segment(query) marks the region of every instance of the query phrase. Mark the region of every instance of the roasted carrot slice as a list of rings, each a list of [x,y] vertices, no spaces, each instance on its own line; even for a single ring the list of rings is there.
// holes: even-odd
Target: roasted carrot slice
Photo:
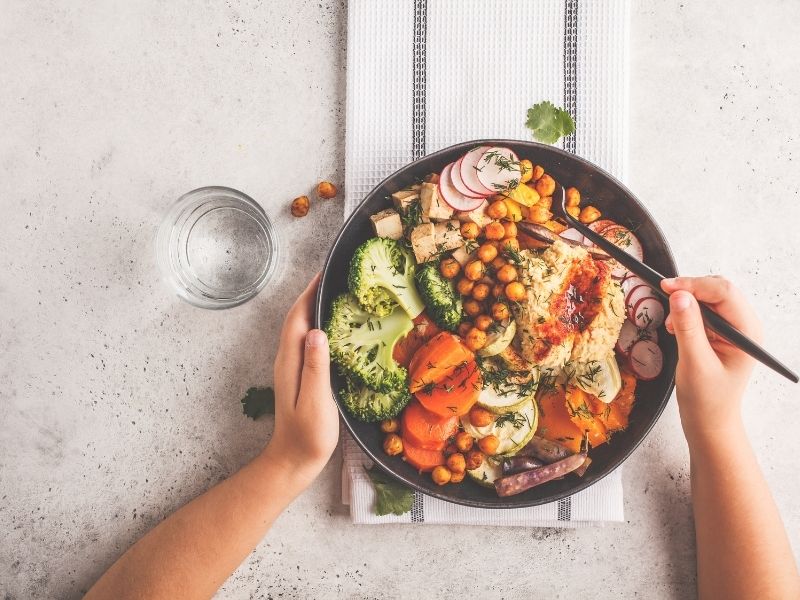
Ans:
[[[437,466],[445,464],[445,457],[443,452],[439,450],[429,450],[417,447],[411,444],[408,439],[404,439],[404,459],[421,472],[428,472],[433,470]]]
[[[418,402],[412,401],[404,410],[401,419],[402,432],[404,440],[408,440],[413,445],[421,449],[432,450],[443,450],[447,444],[447,440],[456,433],[459,421],[456,416],[443,417],[429,411]]]
[[[586,432],[590,443],[593,447],[598,446],[608,441],[608,434],[605,426],[593,413],[593,405],[591,401],[592,396],[576,386],[567,386],[565,395],[567,408],[569,412],[571,421],[583,432]]]
[[[598,408],[599,417],[609,431],[616,431],[625,429],[628,425],[629,421],[629,415],[633,407],[635,400],[635,392],[637,380],[634,375],[623,370],[621,371],[622,385],[621,389],[613,401],[606,405]]]
[[[409,365],[410,384],[409,388],[412,393],[417,391],[432,383],[437,383],[450,375],[459,367],[474,360],[474,354],[461,342],[460,338],[448,332],[441,332],[424,344],[415,354]]]
[[[564,387],[557,385],[552,388],[539,393],[537,400],[540,409],[538,425],[536,435],[561,444],[573,452],[579,452],[583,436],[583,432],[572,421],[567,407]]]
[[[396,362],[407,368],[408,368],[411,360],[418,350],[430,339],[442,331],[424,312],[414,319],[414,326],[408,334],[396,344],[393,350],[393,357]]]
[[[472,361],[459,366],[455,369],[451,375],[436,383],[430,384],[416,392],[415,396],[426,409],[443,417],[466,415],[477,400],[482,388],[482,379],[480,371],[476,362]]]

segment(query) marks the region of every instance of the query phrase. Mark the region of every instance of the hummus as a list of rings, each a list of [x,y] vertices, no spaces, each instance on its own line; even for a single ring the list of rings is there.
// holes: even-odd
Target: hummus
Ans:
[[[520,252],[523,260],[520,266],[521,281],[527,287],[527,297],[513,308],[518,328],[517,338],[524,358],[535,365],[558,372],[569,362],[585,363],[602,360],[612,352],[625,318],[623,293],[619,284],[611,278],[611,268],[606,262],[594,260],[584,248],[572,246],[558,240],[540,254],[527,250]]]

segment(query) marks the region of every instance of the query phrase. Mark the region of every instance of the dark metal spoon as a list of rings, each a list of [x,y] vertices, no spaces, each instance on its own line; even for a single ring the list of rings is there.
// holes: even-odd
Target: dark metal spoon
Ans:
[[[670,296],[660,288],[664,276],[621,249],[573,217],[566,211],[564,187],[558,185],[553,196],[552,212],[586,237],[598,247],[648,284],[665,300]],[[706,305],[700,302],[700,309],[706,327],[722,337],[763,364],[795,383],[799,381],[798,375]]]

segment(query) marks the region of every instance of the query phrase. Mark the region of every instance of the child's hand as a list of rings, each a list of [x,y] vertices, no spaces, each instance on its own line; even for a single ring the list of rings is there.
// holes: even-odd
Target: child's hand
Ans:
[[[740,291],[721,277],[679,278],[663,280],[662,288],[670,294],[670,313],[666,322],[666,329],[677,337],[679,357],[676,376],[677,396],[684,431],[691,446],[693,442],[723,437],[733,428],[740,425],[740,408],[742,395],[754,363],[753,359],[743,352],[704,328],[697,300],[702,301],[748,336],[757,341],[762,337],[760,322]]]
[[[270,442],[265,451],[271,459],[287,465],[294,475],[298,475],[308,483],[322,470],[337,445],[339,424],[337,408],[332,396],[329,367],[330,363],[328,342],[324,332],[311,328],[313,303],[319,280],[317,275],[288,312],[283,328],[274,367],[275,409],[275,428]]]

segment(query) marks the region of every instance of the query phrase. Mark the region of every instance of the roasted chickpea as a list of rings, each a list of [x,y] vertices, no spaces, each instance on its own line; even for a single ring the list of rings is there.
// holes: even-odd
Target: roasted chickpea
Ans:
[[[508,261],[504,258],[502,256],[498,256],[491,262],[491,266],[497,271],[498,270],[507,264],[508,264]]]
[[[482,301],[486,299],[490,295],[491,287],[486,283],[477,283],[474,287],[472,291],[472,296],[475,300]]]
[[[566,212],[574,218],[579,218],[580,212],[580,208],[577,206],[567,206],[566,208]]]
[[[502,239],[505,235],[505,230],[503,226],[500,222],[494,221],[489,223],[488,223],[484,229],[484,234],[487,240],[498,240]]]
[[[499,220],[505,218],[508,212],[506,204],[503,200],[496,200],[490,204],[486,210],[486,213],[490,218]]]
[[[543,167],[539,165],[535,165],[533,168],[532,179],[534,181],[538,181],[544,174],[544,169]]]
[[[388,419],[381,421],[380,426],[381,431],[385,433],[393,433],[398,431],[399,427],[399,423],[397,419],[391,418],[393,419]]]
[[[483,463],[485,456],[480,450],[474,449],[470,451],[465,455],[466,470],[473,470],[479,468]]]
[[[465,344],[470,350],[475,351],[479,350],[485,346],[487,342],[487,334],[476,327],[473,327],[467,334],[465,340]]]
[[[496,274],[498,281],[505,283],[509,283],[516,280],[518,276],[518,273],[516,269],[513,265],[508,264],[499,269]]]
[[[432,478],[434,482],[438,485],[444,485],[451,481],[452,475],[449,469],[443,465],[439,465],[434,468],[432,472]]]
[[[528,216],[528,221],[538,224],[543,224],[552,218],[552,213],[548,209],[538,203],[529,209]]]
[[[570,187],[565,190],[565,202],[566,206],[578,206],[581,200],[580,193],[578,189],[574,187]]]
[[[482,314],[475,317],[474,322],[474,326],[478,329],[485,332],[492,325],[493,321],[492,317],[486,314]]]
[[[403,451],[403,442],[399,435],[391,433],[384,438],[383,447],[385,453],[391,456],[395,456],[401,454]]]
[[[338,191],[335,185],[328,181],[323,181],[318,184],[316,191],[317,195],[321,199],[332,199],[337,195]]]
[[[601,215],[600,211],[595,207],[590,205],[583,208],[580,212],[578,218],[581,223],[588,224],[592,223],[599,219]]]
[[[301,196],[294,199],[291,204],[291,214],[295,217],[303,217],[307,215],[309,211],[310,206],[310,202],[308,196]]]
[[[466,467],[465,458],[463,454],[459,453],[454,453],[449,456],[446,463],[449,470],[453,473],[463,473]]]
[[[450,257],[441,261],[440,266],[440,271],[443,277],[447,279],[452,279],[458,275],[460,271],[461,267],[459,263],[454,258]]]
[[[494,455],[497,451],[500,442],[498,437],[492,434],[483,437],[477,441],[478,446],[483,453],[487,455]]]
[[[465,321],[460,323],[457,330],[458,335],[462,338],[465,338],[468,332],[472,329],[473,325],[469,321]]]
[[[525,298],[526,292],[525,288],[520,282],[516,281],[512,281],[506,285],[505,290],[505,294],[508,299],[515,302],[521,302]]]
[[[460,452],[454,443],[450,443],[445,447],[444,452],[445,456],[449,456],[453,454]]]
[[[465,471],[461,471],[463,472],[452,472],[451,475],[450,483],[451,483],[455,484],[460,483],[464,480],[465,476]]]
[[[516,223],[512,221],[505,221],[502,223],[505,231],[504,236],[506,238],[513,238],[517,237],[518,233],[518,229]]]
[[[494,422],[495,416],[490,411],[478,406],[474,406],[470,409],[469,418],[471,424],[476,427],[484,427],[489,425]]]
[[[556,188],[556,183],[554,179],[549,175],[543,174],[538,180],[535,185],[535,190],[539,193],[540,197],[548,196],[552,196]]]
[[[484,263],[490,263],[496,258],[498,254],[498,250],[495,245],[487,242],[483,244],[478,248],[477,253],[477,257]]]
[[[481,279],[485,273],[485,267],[483,263],[479,260],[473,260],[466,264],[464,270],[464,274],[466,278],[472,281],[477,281]]]
[[[470,295],[475,284],[475,282],[463,276],[458,282],[456,286],[458,292],[463,296]]]
[[[553,200],[552,196],[545,196],[547,197],[542,197],[537,201],[536,205],[543,207],[547,210],[551,210],[552,206]]]
[[[474,299],[468,299],[463,302],[463,309],[466,314],[470,317],[474,318],[483,312],[483,308],[480,302]]]
[[[503,296],[504,292],[505,284],[498,282],[493,286],[491,295],[495,298],[499,298]]]
[[[533,175],[533,166],[531,161],[527,159],[520,160],[520,183],[526,183],[532,179]]]
[[[464,431],[460,431],[455,437],[455,445],[461,453],[467,452],[472,449],[474,442],[474,438],[470,435]]]
[[[519,240],[515,237],[511,237],[507,238],[504,238],[501,242],[502,247],[504,252],[509,250],[518,252],[520,249],[520,245]]]
[[[466,222],[461,225],[460,231],[463,238],[468,239],[476,239],[480,232],[480,228],[476,223],[472,222]]]
[[[497,321],[501,322],[509,318],[510,314],[509,310],[508,305],[502,302],[497,302],[492,305],[491,311],[493,318]],[[506,288],[504,286],[503,293],[506,293]]]

